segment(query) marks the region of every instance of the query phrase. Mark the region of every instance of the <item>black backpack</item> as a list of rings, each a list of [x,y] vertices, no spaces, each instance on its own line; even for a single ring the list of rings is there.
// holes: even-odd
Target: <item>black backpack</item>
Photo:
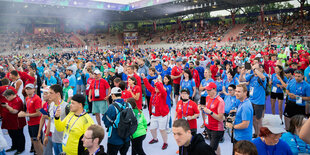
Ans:
[[[125,140],[128,137],[132,135],[133,135],[137,128],[138,124],[137,119],[132,109],[128,105],[128,103],[124,103],[126,104],[126,108],[121,108],[117,103],[113,103],[112,105],[117,108],[119,116],[119,121],[118,125],[117,132],[119,136],[120,137]],[[115,123],[115,119],[113,123],[114,125]]]

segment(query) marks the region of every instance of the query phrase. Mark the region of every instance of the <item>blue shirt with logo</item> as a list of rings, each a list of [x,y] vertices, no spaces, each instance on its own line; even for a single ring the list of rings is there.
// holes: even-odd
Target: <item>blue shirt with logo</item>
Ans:
[[[295,95],[304,97],[306,96],[310,96],[310,87],[308,83],[304,81],[297,83],[297,81],[295,80],[291,80],[291,81],[288,85],[286,89],[291,93],[295,94]],[[288,94],[288,100],[295,102],[296,102],[296,99],[289,98],[291,97]],[[299,106],[305,106],[306,102],[307,101],[302,100],[302,104]]]
[[[237,101],[236,96],[227,95],[227,97],[226,95],[224,99],[225,105],[225,113],[228,114],[232,109],[237,107],[236,102]]]
[[[194,91],[193,87],[196,87],[194,80],[194,79],[186,81],[184,79],[182,80],[180,85],[183,90],[184,88],[188,89],[190,93],[190,97],[192,97],[193,93],[193,89]]]
[[[235,139],[238,141],[242,140],[246,140],[251,141],[252,139],[252,135],[253,117],[253,108],[251,103],[249,99],[244,100],[246,101],[240,102],[240,100],[237,100],[237,103],[236,103],[238,106],[235,118],[235,126],[243,122],[241,121],[248,121],[250,122],[247,128],[243,129],[236,129],[234,130],[235,134]]]
[[[265,98],[266,94],[265,91],[267,80],[265,79],[264,81],[257,76],[254,76],[252,77],[253,74],[248,74],[245,76],[246,82],[249,82],[249,86],[250,98],[251,103],[258,105],[264,105],[265,103]],[[258,81],[258,79],[262,82],[263,86],[260,85]],[[251,93],[251,89],[253,89],[252,95]]]
[[[215,81],[211,78],[209,78],[206,82],[206,79],[204,79],[202,80],[200,85],[203,87],[206,87],[208,83],[209,85],[210,82],[214,82]],[[205,90],[201,92],[201,96],[204,97],[206,97],[208,95],[207,90],[206,92]]]
[[[283,93],[283,89],[279,87],[277,87],[277,84],[282,85],[282,84],[278,78],[277,77],[275,72],[274,75],[273,73],[271,77],[272,83],[271,88],[271,92],[276,93]],[[287,82],[288,81],[286,77],[285,76],[283,80],[286,84]],[[273,91],[276,89],[276,92]]]

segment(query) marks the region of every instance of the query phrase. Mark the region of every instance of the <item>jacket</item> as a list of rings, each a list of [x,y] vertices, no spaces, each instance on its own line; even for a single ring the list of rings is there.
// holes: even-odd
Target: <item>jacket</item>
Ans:
[[[106,155],[108,154],[104,152],[104,148],[101,144],[99,150],[99,151],[93,155]],[[83,155],[89,155],[89,152],[87,148],[83,153]]]
[[[144,135],[146,135],[147,125],[147,121],[143,113],[140,114],[138,109],[133,109],[133,110],[138,121],[138,126],[135,132],[132,136],[132,139],[134,139]]]
[[[164,117],[165,116],[169,113],[169,108],[167,104],[166,103],[167,93],[164,88],[162,83],[158,82],[155,83],[155,87],[160,91],[158,92],[156,92],[154,86],[153,88],[145,77],[143,80],[145,86],[151,93],[151,97],[149,106],[149,110],[152,111],[152,108],[154,105],[155,109],[155,113],[152,112],[152,116],[153,115],[157,117],[160,116]]]
[[[179,155],[187,154],[188,155],[215,155],[215,153],[213,149],[207,144],[206,143],[202,135],[200,134],[195,134],[192,138],[190,145],[186,147],[184,146],[180,146],[179,149]]]

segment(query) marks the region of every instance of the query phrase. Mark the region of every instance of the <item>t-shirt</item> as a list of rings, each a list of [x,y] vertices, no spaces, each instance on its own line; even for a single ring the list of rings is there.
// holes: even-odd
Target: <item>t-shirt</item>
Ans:
[[[225,104],[223,100],[220,96],[217,96],[213,99],[209,97],[211,96],[207,96],[206,99],[206,107],[211,110],[214,114],[224,114],[225,112]],[[204,121],[205,126],[210,130],[219,131],[224,131],[224,126],[223,121],[219,121],[212,117],[211,115],[207,114],[206,115],[206,119],[209,119]]]
[[[92,101],[100,101],[104,100],[107,94],[106,94],[107,89],[111,88],[110,87],[107,81],[101,78],[102,79],[97,80],[93,80],[90,86],[90,88],[92,91]],[[95,90],[98,89],[99,89],[99,96],[97,99],[95,96]]]
[[[62,147],[64,152],[69,155],[74,155],[78,154],[79,149],[83,149],[84,151],[84,146],[83,148],[79,148],[79,144],[80,146],[81,144],[80,138],[81,139],[83,134],[85,133],[89,126],[90,126],[95,123],[94,122],[90,116],[86,113],[80,116],[76,116],[73,112],[70,112],[65,118],[63,121],[54,119],[56,130],[65,134],[62,135],[66,136],[64,135],[68,136],[66,144],[63,143]]]
[[[310,87],[308,83],[304,81],[303,81],[299,83],[296,82],[296,80],[292,80],[288,85],[286,89],[291,93],[292,93],[298,96],[310,96]],[[289,98],[291,97],[288,94],[288,100],[295,102],[296,102],[296,99]],[[306,102],[305,100],[302,100],[302,104],[298,104],[298,105],[303,106],[305,106]]]
[[[14,130],[21,129],[26,125],[26,121],[24,117],[18,117],[18,114],[13,114],[8,111],[7,108],[3,108],[2,106],[2,112],[1,114],[3,118],[2,120],[1,127],[3,129]],[[8,105],[19,112],[23,110],[23,103],[21,99],[18,96],[13,99],[14,100],[8,101],[7,100]]]
[[[264,105],[265,103],[265,97],[266,95],[264,87],[265,89],[266,87],[267,81],[265,78],[264,82],[261,78],[260,81],[262,82],[263,86],[260,85],[258,81],[259,76],[251,76],[254,74],[248,74],[245,76],[246,82],[247,82],[251,83],[248,85],[250,86],[249,90],[250,98],[251,103],[259,105]]]
[[[66,107],[68,104],[69,103],[65,102],[62,100],[60,104],[61,105],[56,105],[53,101],[50,105],[49,112],[52,122],[51,120],[50,132],[52,132],[53,133],[52,140],[53,143],[62,143],[63,133],[64,132],[58,132],[55,128],[54,117],[55,119],[55,114],[58,108],[62,109],[61,110],[60,116],[60,120],[63,120],[66,116]]]
[[[281,139],[287,143],[290,147],[291,150],[294,155],[298,155],[298,153],[310,154],[310,145],[306,143],[301,139],[300,139],[298,135],[293,134],[289,132],[285,133],[283,133]]]
[[[210,78],[207,80],[203,79],[201,82],[201,86],[204,87],[206,87],[208,83],[213,82],[215,81],[211,78]],[[202,97],[206,97],[208,95],[207,91],[202,91],[201,94]]]
[[[282,86],[282,84],[278,78],[277,77],[275,72],[274,74],[272,74],[271,78],[272,84],[271,88],[271,92],[276,93],[283,93],[283,88],[277,87],[277,83],[278,84]],[[286,83],[287,83],[287,79],[285,76],[284,79],[281,79]]]
[[[309,66],[305,69],[304,74],[305,79],[307,79],[307,81],[306,81],[309,85],[310,83],[310,74],[309,76],[310,70],[310,66]]]
[[[236,100],[236,96],[227,95],[227,97],[226,95],[224,99],[225,105],[225,113],[228,114],[232,109],[237,107],[236,102],[237,98]]]
[[[199,112],[197,104],[193,101],[191,100],[187,103],[183,103],[183,102],[181,99],[177,104],[176,109],[177,119],[182,119],[182,118],[188,121],[190,128],[191,129],[197,129],[197,119],[187,120],[186,117],[188,116],[192,116],[196,114],[197,114],[201,113]]]
[[[125,100],[129,98],[132,98],[132,94],[127,90],[123,90],[122,93],[121,98]]]
[[[180,66],[175,66],[172,68],[171,75],[174,76],[179,76],[183,71],[182,67]],[[181,78],[181,77],[174,79],[173,82],[175,84],[180,84]]]
[[[26,102],[27,112],[31,114],[34,113],[36,113],[37,108],[38,109],[40,110],[42,107],[42,101],[40,97],[37,95],[35,93],[33,97],[26,97]],[[29,117],[29,121],[27,121],[29,126],[37,125],[41,123],[40,122],[41,116],[36,116],[38,117]]]
[[[140,93],[141,96],[142,92],[141,87],[140,87],[137,85],[133,87],[131,87],[131,89],[134,95],[135,94]],[[139,95],[139,99],[137,100],[136,101],[137,108],[141,110],[142,108],[142,99]]]
[[[247,99],[243,102],[239,102],[241,101],[239,100],[238,99],[236,105],[238,105],[236,114],[235,119],[235,125],[242,123],[242,121],[248,121],[250,122],[247,128],[243,129],[235,129],[235,136],[234,138],[239,141],[242,140],[246,140],[251,141],[252,139],[252,133],[253,115],[253,108],[251,103],[249,99]]]
[[[69,82],[69,86],[73,86],[74,87],[73,90],[73,95],[77,94],[76,93],[76,86],[77,84],[75,74],[74,76],[73,74],[68,77]]]
[[[287,55],[283,53],[284,54],[280,53],[278,55],[278,59],[280,59],[283,65],[284,64],[285,64],[287,56]]]
[[[181,88],[181,89],[185,89],[185,88],[189,90],[190,94],[189,96],[192,97],[194,89],[192,88],[196,87],[194,79],[186,81],[183,79],[180,84]]]
[[[275,145],[271,146],[267,145],[262,141],[260,137],[258,137],[252,141],[256,147],[258,152],[258,155],[293,155],[293,154],[288,144],[284,141],[280,139],[278,143]]]

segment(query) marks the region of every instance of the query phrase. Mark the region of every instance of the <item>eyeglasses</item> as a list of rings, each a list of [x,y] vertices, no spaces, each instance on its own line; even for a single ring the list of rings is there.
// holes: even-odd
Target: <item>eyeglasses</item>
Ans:
[[[94,139],[92,138],[88,138],[84,136],[82,137],[85,139]]]
[[[233,89],[228,89],[228,91],[233,91]]]

